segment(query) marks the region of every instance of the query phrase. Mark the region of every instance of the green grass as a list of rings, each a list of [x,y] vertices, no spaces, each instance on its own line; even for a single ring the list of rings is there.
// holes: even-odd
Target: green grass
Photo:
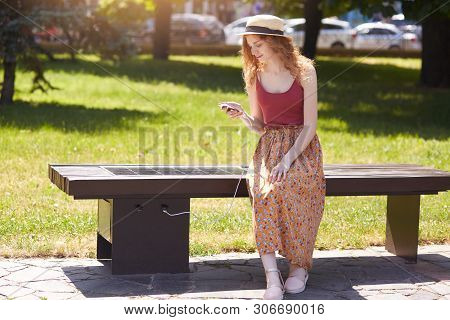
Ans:
[[[1,256],[95,256],[96,200],[75,201],[51,184],[47,176],[47,163],[162,163],[187,164],[191,162],[249,164],[258,137],[236,121],[229,120],[217,107],[217,102],[230,100],[240,102],[248,109],[247,99],[243,91],[240,61],[237,57],[172,56],[168,62],[158,62],[145,55],[115,66],[90,56],[75,63],[65,60],[46,64],[46,77],[60,89],[45,93],[37,92],[30,94],[32,74],[19,70],[17,74],[16,103],[0,110],[0,119],[0,252]],[[361,59],[318,57],[317,62],[319,85],[319,114],[318,133],[323,149],[325,163],[413,163],[450,171],[449,90],[427,89],[416,87],[420,66],[419,59],[371,58]],[[236,198],[229,214],[230,198],[218,199],[193,199],[191,204],[190,255],[200,255],[232,251],[253,252],[255,248],[252,232],[251,206],[247,198]],[[325,211],[316,243],[316,248],[359,248],[384,244],[386,197],[327,197]],[[449,192],[421,197],[420,243],[448,243],[450,231],[449,214]],[[106,72],[92,63],[102,65]]]

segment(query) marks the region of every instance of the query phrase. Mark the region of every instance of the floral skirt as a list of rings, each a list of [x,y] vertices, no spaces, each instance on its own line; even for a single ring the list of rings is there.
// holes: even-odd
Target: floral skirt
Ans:
[[[284,125],[282,126],[266,126],[265,131],[258,141],[246,178],[248,191],[252,207],[252,218],[256,245],[260,255],[276,251],[288,259],[290,263],[296,264],[308,270],[312,269],[312,256],[317,233],[324,209],[326,188],[326,183],[323,168],[323,159],[321,146],[316,133],[308,146],[294,161],[289,169],[285,178],[279,182],[269,183],[267,179],[273,167],[280,162],[284,155],[288,152],[303,129],[303,125]]]

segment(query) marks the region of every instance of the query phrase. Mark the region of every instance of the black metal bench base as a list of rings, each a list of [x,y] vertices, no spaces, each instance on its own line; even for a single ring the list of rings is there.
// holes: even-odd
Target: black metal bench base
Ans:
[[[173,217],[162,213],[162,206],[167,206],[170,212],[179,212],[190,211],[190,198],[181,199],[99,199],[98,218],[97,259],[111,259],[112,274],[169,273],[178,273],[189,272],[189,213]]]
[[[178,273],[189,272],[189,213],[172,217],[162,212],[163,206],[167,206],[168,211],[172,213],[185,212],[190,210],[190,198],[172,199],[99,199],[98,211],[97,259],[111,259],[112,274],[165,273]],[[389,195],[387,201],[386,244],[386,250],[413,263],[417,261],[418,232],[420,205],[420,195]]]

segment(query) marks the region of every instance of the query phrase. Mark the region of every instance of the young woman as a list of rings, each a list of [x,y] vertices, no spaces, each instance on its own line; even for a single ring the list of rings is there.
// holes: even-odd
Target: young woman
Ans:
[[[249,100],[251,115],[245,112],[240,104],[233,102],[221,102],[230,118],[240,118],[247,127],[260,135],[247,176],[247,184],[253,211],[253,223],[256,245],[266,273],[267,287],[263,299],[282,299],[284,293],[298,293],[304,291],[308,277],[308,272],[312,267],[312,256],[317,233],[324,209],[326,185],[323,169],[322,149],[316,132],[317,124],[317,80],[313,61],[301,55],[290,37],[284,35],[284,21],[276,16],[268,15],[257,15],[248,20],[243,37],[241,53],[243,64],[243,75]],[[290,262],[289,275],[285,284],[277,265],[275,255],[276,250]]]

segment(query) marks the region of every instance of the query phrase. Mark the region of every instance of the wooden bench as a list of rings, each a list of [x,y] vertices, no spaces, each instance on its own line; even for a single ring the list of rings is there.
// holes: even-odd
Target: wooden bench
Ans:
[[[248,197],[245,175],[247,166],[206,167],[115,165],[71,165],[49,164],[49,179],[63,191],[76,199],[98,199],[97,259],[111,259],[112,274],[154,273],[161,272],[177,273],[189,271],[189,213],[171,217],[162,210],[166,209],[170,213],[176,213],[190,211],[190,198],[207,198],[230,197]],[[372,196],[387,195],[386,248],[389,252],[413,262],[417,260],[418,233],[420,206],[420,195],[431,194],[449,190],[450,184],[450,173],[432,168],[406,164],[337,164],[324,166],[328,196]]]

